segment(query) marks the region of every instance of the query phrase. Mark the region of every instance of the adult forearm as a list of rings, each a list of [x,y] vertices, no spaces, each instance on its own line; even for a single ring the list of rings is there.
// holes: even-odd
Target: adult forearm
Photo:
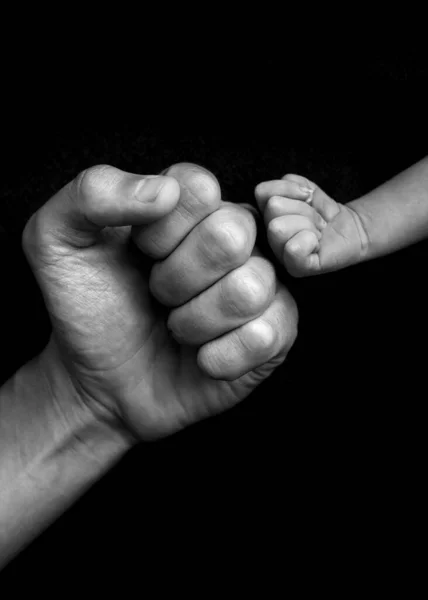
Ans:
[[[64,511],[121,456],[131,445],[131,439],[108,421],[97,416],[82,404],[74,401],[72,386],[67,389],[63,373],[58,372],[58,365],[40,355],[22,367],[0,390],[0,569],[16,554]]]
[[[368,239],[368,248],[364,258],[370,259],[393,252],[428,237],[428,157],[427,157],[368,194],[346,205],[358,214]]]

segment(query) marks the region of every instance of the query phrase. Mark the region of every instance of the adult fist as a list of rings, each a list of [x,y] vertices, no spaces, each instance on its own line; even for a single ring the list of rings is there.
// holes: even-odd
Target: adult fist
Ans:
[[[108,165],[89,168],[54,196],[29,220],[23,235],[24,250],[41,288],[52,322],[53,332],[45,353],[50,362],[57,365],[54,387],[61,389],[61,377],[72,383],[71,401],[84,404],[100,415],[111,415],[142,439],[162,436],[231,406],[246,396],[283,361],[296,335],[297,313],[294,302],[286,290],[276,283],[273,269],[268,262],[254,253],[255,225],[251,214],[243,208],[222,201],[217,180],[206,171],[193,165],[182,164],[172,167],[165,176],[147,177],[126,173]],[[157,260],[149,275],[146,257]]]

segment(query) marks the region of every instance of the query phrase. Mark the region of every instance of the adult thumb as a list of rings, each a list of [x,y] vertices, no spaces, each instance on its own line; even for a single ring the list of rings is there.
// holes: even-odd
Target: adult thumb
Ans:
[[[107,226],[116,227],[149,224],[161,218],[173,210],[179,200],[180,192],[180,185],[173,177],[163,176],[146,176],[125,172],[110,165],[99,165],[85,170],[56,194],[37,211],[30,220],[36,221],[38,231],[50,232],[55,238],[79,247],[91,246],[99,239],[99,231]]]

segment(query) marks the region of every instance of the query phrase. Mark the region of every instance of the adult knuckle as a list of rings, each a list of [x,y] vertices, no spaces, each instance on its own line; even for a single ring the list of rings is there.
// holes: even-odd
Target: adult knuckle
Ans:
[[[114,168],[105,164],[98,164],[90,167],[80,172],[75,179],[75,184],[79,192],[84,195],[90,195],[94,192],[97,192],[104,187],[105,181],[109,176]]]
[[[287,324],[287,330],[284,336],[284,338],[281,342],[281,346],[279,352],[285,353],[287,354],[293,346],[297,338],[298,334],[298,329],[297,320]]]
[[[281,292],[282,298],[282,304],[281,309],[277,314],[277,325],[278,331],[282,331],[285,339],[283,343],[286,348],[290,348],[293,344],[297,337],[299,321],[299,313],[296,301],[284,287]]]
[[[196,199],[198,203],[208,208],[213,208],[218,206],[220,197],[218,182],[206,172],[194,170],[196,171],[190,171],[187,176],[185,182],[186,187],[190,191],[192,196]]]
[[[210,255],[215,261],[219,260],[223,263],[232,264],[238,264],[247,257],[248,249],[248,238],[247,233],[244,227],[238,223],[230,222],[223,223],[219,221],[211,221],[206,224],[204,233],[205,247]]]
[[[111,194],[112,189],[117,182],[119,171],[110,165],[102,164],[92,166],[79,173],[74,182],[74,195],[79,203],[83,203],[85,208],[85,213],[88,218],[96,217],[102,208],[99,200]]]
[[[259,313],[266,305],[268,298],[268,290],[259,275],[254,272],[238,272],[230,275],[229,286],[229,299],[232,310],[244,316],[250,316]]]
[[[291,348],[294,344],[297,338],[298,334],[298,319],[296,318],[290,321],[287,339],[286,344],[287,344],[287,348]]]
[[[209,214],[219,207],[221,199],[220,186],[215,176],[203,168],[191,163],[179,163],[169,168],[165,174],[175,178],[178,182],[181,188],[187,192],[182,197],[180,201],[181,210],[192,215],[196,212],[200,214]]]
[[[222,247],[227,255],[233,260],[235,259],[239,261],[246,257],[247,249],[247,234],[244,228],[237,223],[230,223],[221,228],[218,229],[217,234]]]
[[[252,323],[252,332],[254,349],[264,354],[268,354],[272,351],[275,346],[277,337],[275,330],[271,324],[262,320]]]

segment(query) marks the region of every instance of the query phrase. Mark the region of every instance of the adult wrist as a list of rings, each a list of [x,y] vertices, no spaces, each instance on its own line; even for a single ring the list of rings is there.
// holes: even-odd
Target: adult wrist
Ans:
[[[53,356],[50,344],[45,350],[18,370],[0,390],[0,568],[57,518],[130,449],[135,441],[127,429],[121,429],[109,414],[97,414],[81,400],[60,360]]]

